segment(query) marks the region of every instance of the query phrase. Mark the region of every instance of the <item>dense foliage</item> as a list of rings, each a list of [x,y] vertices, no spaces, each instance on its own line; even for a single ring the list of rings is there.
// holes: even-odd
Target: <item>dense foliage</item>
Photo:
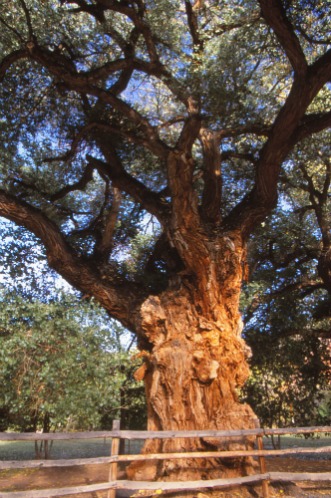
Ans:
[[[109,324],[104,314],[98,307],[88,303],[82,304],[74,296],[61,294],[46,302],[23,299],[15,294],[2,291],[0,305],[0,379],[2,387],[0,397],[0,420],[2,430],[9,428],[24,431],[84,430],[101,429],[111,429],[111,420],[121,417],[128,427],[133,424],[142,427],[144,423],[144,400],[143,387],[133,379],[133,372],[139,365],[124,345],[125,338],[117,323]]]

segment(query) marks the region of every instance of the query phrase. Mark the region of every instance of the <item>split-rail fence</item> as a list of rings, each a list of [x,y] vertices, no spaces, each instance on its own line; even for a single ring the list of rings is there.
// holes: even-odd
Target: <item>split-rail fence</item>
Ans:
[[[263,440],[264,436],[297,435],[302,434],[331,433],[331,426],[276,429],[264,429],[260,428],[245,430],[223,431],[134,431],[120,430],[119,421],[114,421],[112,431],[108,431],[65,433],[0,433],[0,441],[31,441],[70,440],[104,438],[111,438],[110,457],[87,458],[66,460],[0,461],[0,469],[59,467],[77,466],[91,464],[110,464],[109,482],[81,486],[35,490],[0,492],[0,498],[45,498],[96,492],[104,490],[109,498],[116,498],[116,490],[144,490],[152,495],[156,492],[184,491],[210,489],[218,489],[256,484],[261,483],[263,498],[269,498],[269,483],[273,481],[291,482],[302,481],[331,481],[331,472],[313,473],[267,472],[265,457],[276,456],[331,453],[331,446],[314,448],[264,449]],[[249,456],[257,458],[259,463],[259,473],[252,475],[234,478],[179,482],[161,482],[118,480],[118,463],[123,462],[191,458],[232,458]],[[206,438],[256,438],[256,449],[233,451],[224,451],[125,455],[119,454],[120,439],[134,440],[181,438],[196,438]]]

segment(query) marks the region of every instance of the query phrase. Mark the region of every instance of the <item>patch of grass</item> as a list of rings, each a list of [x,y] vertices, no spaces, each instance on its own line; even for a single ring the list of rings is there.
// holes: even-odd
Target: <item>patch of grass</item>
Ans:
[[[297,446],[304,447],[313,447],[318,448],[316,447],[331,446],[331,434],[326,435],[322,433],[323,434],[317,435],[313,437],[306,438],[302,436],[288,437],[285,436],[283,440],[284,447],[293,447]]]
[[[292,436],[289,435],[281,436],[280,440],[282,449],[290,448],[303,447],[301,448],[310,447],[316,448],[326,446],[331,446],[331,434],[326,434],[322,433],[312,437],[306,438],[302,435]],[[272,447],[271,437],[264,437],[264,444],[266,448]]]
[[[110,453],[110,449],[111,439],[93,439],[91,440],[83,440],[53,441],[52,447],[50,453],[50,458],[55,459],[89,458],[103,456],[108,456]],[[0,441],[0,460],[31,460],[35,458],[35,450],[33,441]]]

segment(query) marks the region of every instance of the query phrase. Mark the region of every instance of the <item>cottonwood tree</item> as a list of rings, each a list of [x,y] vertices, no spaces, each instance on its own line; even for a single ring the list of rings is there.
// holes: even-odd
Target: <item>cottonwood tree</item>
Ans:
[[[268,0],[252,1],[229,0],[196,2],[172,0],[154,2],[139,0],[67,0],[57,1],[14,0],[2,2],[0,15],[1,27],[1,173],[0,214],[33,232],[45,246],[49,265],[86,296],[93,296],[111,315],[136,334],[145,365],[136,374],[146,382],[149,429],[236,429],[255,427],[255,416],[249,406],[238,403],[237,390],[248,377],[247,357],[250,353],[241,336],[243,326],[239,310],[240,289],[246,274],[247,240],[275,208],[282,165],[313,136],[327,129],[331,123],[330,101],[331,57],[328,21],[329,7],[321,2]],[[249,472],[249,462],[245,459],[229,465],[205,461],[205,469],[183,461],[131,468],[131,476],[139,478],[172,475],[185,479],[212,470],[214,474],[235,475],[239,470]],[[213,448],[220,444],[212,439],[156,442],[146,445],[145,451],[180,451],[191,448]],[[330,242],[326,241],[323,252],[329,276]],[[293,169],[299,171],[300,163],[294,160]]]

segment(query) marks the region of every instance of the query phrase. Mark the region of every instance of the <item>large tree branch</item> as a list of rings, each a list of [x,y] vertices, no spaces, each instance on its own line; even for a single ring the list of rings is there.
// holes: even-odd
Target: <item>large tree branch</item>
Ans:
[[[158,57],[154,40],[154,37],[149,25],[144,19],[145,9],[143,3],[138,10],[133,7],[127,2],[120,2],[116,0],[96,0],[96,5],[87,4],[84,0],[79,0],[73,1],[69,0],[65,0],[64,3],[69,4],[76,4],[80,6],[76,9],[71,10],[71,12],[86,12],[95,17],[99,21],[103,23],[105,21],[104,12],[108,10],[122,14],[128,17],[133,23],[136,28],[137,28],[144,39],[149,56],[151,61],[154,62],[158,60]]]
[[[321,199],[325,206],[326,208],[327,204],[328,198],[330,194],[331,178],[331,161],[329,158],[325,158],[321,157],[321,159],[325,166],[326,170],[324,183],[321,195]]]
[[[16,51],[4,58],[0,66],[0,81],[5,76],[6,72],[12,64],[21,59],[29,57],[48,69],[48,71],[60,81],[63,81],[68,88],[75,91],[95,96],[118,111],[130,121],[136,128],[136,130],[143,134],[146,140],[149,144],[149,148],[157,155],[167,154],[168,148],[159,138],[156,127],[152,126],[147,119],[131,106],[119,98],[111,91],[105,90],[96,85],[90,83],[85,73],[78,73],[75,68],[71,60],[66,57],[62,54],[57,54],[44,47],[40,47],[32,42],[28,42],[29,46],[27,50],[20,50]],[[120,65],[122,66],[123,60]]]
[[[214,224],[217,226],[219,225],[221,212],[220,208],[221,204],[222,184],[220,143],[216,133],[210,130],[204,129],[200,133],[203,151],[203,172],[204,186],[202,198],[202,203],[201,207],[202,211],[202,216],[205,222]]]
[[[311,96],[311,100],[316,96],[318,92],[326,83],[331,82],[331,49],[328,49],[325,53],[314,62],[309,68],[308,74],[309,80]]]
[[[281,164],[294,145],[293,134],[311,100],[306,95],[307,91],[304,84],[300,81],[295,81],[286,102],[277,117],[272,128],[268,139],[262,148],[259,159],[256,164],[256,172],[254,188],[243,199],[230,213],[223,221],[224,227],[233,229],[238,228],[241,230],[243,236],[247,237],[252,230],[267,216],[276,205],[277,199],[277,186]]]
[[[10,67],[15,63],[20,60],[28,58],[29,54],[29,53],[27,49],[20,49],[11,53],[4,57],[0,63],[0,82],[2,81]]]
[[[191,115],[186,119],[180,135],[176,145],[176,149],[181,151],[185,154],[190,155],[192,147],[196,139],[198,138],[201,125],[201,118],[194,108]]]
[[[196,232],[200,226],[200,218],[198,212],[198,199],[194,189],[193,183],[194,161],[192,157],[192,147],[194,142],[198,138],[201,126],[201,119],[196,106],[196,102],[192,99],[190,106],[191,115],[185,122],[175,148],[169,155],[167,164],[168,172],[168,181],[169,187],[172,193],[173,228],[178,229],[181,225],[185,233]]]
[[[294,292],[301,292],[302,297],[309,295],[317,290],[325,288],[323,283],[315,280],[306,279],[306,280],[301,281],[286,285],[278,290],[274,291],[267,295],[267,299],[270,300],[274,299],[276,297],[291,294]]]
[[[287,18],[285,10],[282,4],[281,0],[259,0],[263,16],[267,23],[273,30],[279,42],[283,48],[293,68],[295,73],[298,77],[302,77],[306,74],[308,67],[306,59],[299,41],[294,31],[293,27]]]
[[[105,135],[111,134],[116,137],[120,137],[124,143],[129,143],[139,145],[147,149],[162,160],[165,160],[170,150],[167,146],[163,147],[155,146],[155,144],[150,142],[148,139],[138,134],[139,130],[134,130],[136,131],[126,129],[126,127],[121,128],[121,125],[116,126],[116,122],[113,124],[109,124],[105,122],[90,122],[91,127],[91,131],[99,132]]]
[[[24,43],[24,39],[19,31],[17,30],[12,26],[1,16],[0,17],[0,24],[1,24],[15,35],[21,43]]]
[[[175,150],[169,154],[167,163],[168,173],[168,183],[171,194],[172,202],[172,209],[170,222],[166,227],[167,234],[170,244],[175,247],[180,257],[185,264],[187,273],[200,276],[197,280],[197,285],[206,298],[211,297],[205,270],[210,263],[210,253],[207,245],[207,239],[199,212],[198,203],[198,197],[193,184],[194,161],[190,154],[186,154],[179,150]]]
[[[188,24],[188,25],[193,43],[198,49],[198,50],[202,50],[203,48],[203,43],[201,39],[200,40],[198,21],[197,22],[197,17],[192,7],[190,0],[185,0],[185,6]]]
[[[122,93],[127,87],[131,79],[134,69],[135,68],[129,67],[122,71],[119,77],[116,82],[112,85],[109,91],[115,95],[118,95]]]
[[[326,168],[326,172],[322,191],[318,190],[315,186],[313,178],[308,172],[308,170],[302,162],[299,166],[307,185],[307,190],[309,194],[309,199],[314,209],[318,225],[322,235],[323,247],[326,252],[331,246],[331,239],[329,215],[327,211],[328,192],[329,192],[331,176],[331,163],[327,161]]]
[[[307,137],[315,133],[318,133],[326,129],[331,127],[331,111],[323,113],[318,113],[305,115],[300,124],[296,132],[296,136],[295,138],[297,142],[298,142]]]
[[[54,157],[45,157],[42,162],[48,163],[58,161],[68,161],[74,157],[79,145],[87,135],[93,131],[99,124],[92,122],[83,127],[77,134],[72,141],[70,149],[62,155]]]
[[[129,66],[134,70],[142,71],[149,75],[159,77],[174,95],[187,107],[189,107],[189,93],[187,90],[161,62],[156,47],[157,44],[163,43],[152,31],[144,17],[146,8],[143,2],[140,5],[138,11],[133,7],[128,4],[111,0],[98,0],[98,5],[93,6],[98,13],[102,12],[102,16],[105,10],[109,10],[120,13],[128,17],[132,21],[134,28],[130,36],[129,45],[121,35],[112,29],[108,31],[110,35],[119,44],[126,55],[126,59],[131,61]],[[140,34],[144,39],[149,57],[149,61],[138,59],[133,57],[133,51],[128,52],[128,46],[132,47],[138,39]],[[93,15],[91,11],[91,7],[82,1],[67,1],[64,3],[75,3],[80,5],[79,11],[86,11]],[[98,72],[105,72],[105,68],[92,73],[90,77],[95,77]]]
[[[282,163],[298,141],[298,133],[308,107],[320,90],[331,78],[331,50],[329,50],[308,68],[305,78],[295,78],[291,90],[272,127],[268,138],[261,150],[259,159],[256,164],[256,174],[254,187],[230,213],[224,220],[224,229],[240,229],[245,239],[251,232],[271,211],[277,204],[277,186]]]
[[[25,0],[19,0],[25,15],[27,26],[28,28],[29,40],[31,40],[34,38],[34,34],[31,17],[30,12],[25,2]]]
[[[92,265],[77,254],[64,238],[56,224],[38,209],[24,202],[18,200],[3,190],[0,190],[0,215],[26,228],[40,238],[45,247],[49,265],[72,285],[79,290],[89,295],[93,295],[112,316],[120,321],[129,328],[133,328],[132,316],[143,294],[141,288],[139,293],[128,284],[119,285],[118,280],[113,287],[112,282],[105,283]]]
[[[69,10],[70,13],[76,13],[85,12],[89,14],[95,18],[95,19],[101,23],[104,23],[106,20],[104,13],[105,9],[107,8],[104,8],[100,5],[88,4],[83,0],[78,0],[74,2],[70,1],[65,1],[61,3],[65,3],[69,4],[74,3],[80,6],[79,7],[72,9]]]
[[[149,62],[135,57],[131,56],[110,61],[99,67],[84,72],[80,72],[80,75],[85,77],[89,83],[96,83],[114,73],[120,70],[136,70],[152,76],[165,77],[170,77],[171,75],[159,61]]]
[[[106,163],[94,157],[88,155],[87,158],[91,166],[99,171],[111,180],[114,186],[129,194],[137,202],[148,212],[152,214],[163,224],[168,216],[169,208],[166,203],[159,194],[154,192],[147,188],[144,184],[127,173],[122,166],[115,152],[107,148],[108,156],[111,161],[110,163]]]
[[[106,219],[102,228],[100,239],[96,243],[94,250],[94,256],[98,259],[100,259],[107,262],[109,256],[112,250],[113,246],[113,241],[116,225],[118,218],[120,210],[122,195],[120,190],[116,188],[112,188],[113,198],[111,207],[105,215]]]
[[[213,36],[217,36],[248,25],[255,23],[261,19],[261,14],[260,10],[257,10],[252,12],[247,16],[240,17],[236,20],[231,23],[221,23],[216,25],[210,32]]]
[[[30,58],[38,62],[45,67],[55,76],[57,80],[62,82],[70,89],[78,92],[92,95],[97,97],[117,110],[135,125],[136,133],[143,134],[145,138],[144,142],[152,152],[159,156],[166,154],[168,150],[167,146],[160,140],[156,127],[152,126],[139,112],[119,98],[118,94],[125,89],[134,70],[141,71],[159,78],[190,111],[191,105],[191,100],[186,90],[175,80],[170,72],[158,61],[150,63],[130,57],[109,62],[97,69],[78,73],[72,61],[62,53],[56,53],[44,47],[40,47],[33,41],[29,41],[26,49],[16,51],[4,58],[0,65],[0,81],[5,75],[7,70],[17,61],[24,58]],[[103,89],[99,86],[100,79],[102,79],[121,70],[121,75],[108,91]]]
[[[146,139],[144,137],[137,135],[136,131],[128,130],[118,125],[100,121],[91,121],[79,131],[72,141],[70,149],[68,151],[61,155],[53,157],[48,157],[44,158],[44,162],[64,161],[68,161],[73,158],[80,144],[84,139],[85,137],[89,136],[95,137],[98,132],[101,133],[111,140],[111,136],[119,137],[124,142],[131,143],[142,146],[161,158],[162,159],[166,158],[164,149],[157,148]],[[97,113],[93,113],[92,119],[97,118]]]
[[[93,180],[93,171],[94,169],[89,163],[84,170],[82,175],[80,179],[76,182],[70,185],[67,185],[55,193],[50,196],[50,201],[56,201],[66,196],[71,192],[79,190],[83,191],[86,187],[89,182]]]
[[[263,137],[269,137],[271,132],[272,127],[262,124],[256,124],[252,123],[247,125],[223,129],[215,131],[215,138],[221,141],[222,139],[232,137],[236,137],[242,135],[250,134]]]
[[[144,19],[146,8],[144,2],[139,3],[138,9],[132,6],[127,2],[119,2],[116,0],[96,0],[98,5],[105,9],[120,13],[128,17],[132,22],[144,39],[149,57],[152,62],[155,62],[159,60],[156,48],[155,37],[149,25]]]
[[[331,246],[330,241],[328,244],[324,244],[324,246],[318,261],[318,271],[319,275],[322,279],[325,286],[328,291],[330,296],[331,296]]]

